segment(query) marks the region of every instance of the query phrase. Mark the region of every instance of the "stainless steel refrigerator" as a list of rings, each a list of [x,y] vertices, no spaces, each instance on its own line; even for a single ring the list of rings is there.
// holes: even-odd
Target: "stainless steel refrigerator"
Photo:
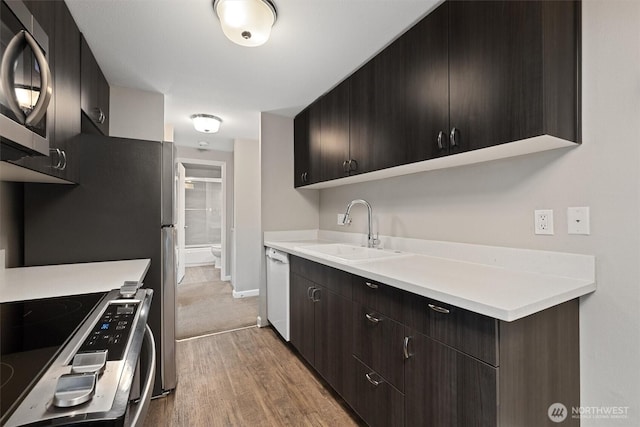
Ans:
[[[175,333],[175,305],[176,271],[174,212],[175,186],[174,157],[175,149],[172,143],[106,137],[98,135],[81,134],[71,142],[81,181],[78,185],[38,184],[25,184],[24,199],[24,258],[27,266],[143,258],[151,258],[151,264],[143,285],[155,291],[148,321],[156,340],[156,353],[160,355],[155,377],[154,396],[168,392],[176,387]]]

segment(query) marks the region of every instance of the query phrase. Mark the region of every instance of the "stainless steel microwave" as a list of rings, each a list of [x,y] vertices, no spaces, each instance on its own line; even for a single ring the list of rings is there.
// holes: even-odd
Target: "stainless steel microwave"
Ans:
[[[52,105],[53,87],[52,77],[47,59],[47,53],[49,49],[49,39],[43,28],[39,25],[23,2],[18,0],[0,0],[0,147],[0,160],[13,160],[30,155],[49,155],[49,132],[50,124],[47,117]]]

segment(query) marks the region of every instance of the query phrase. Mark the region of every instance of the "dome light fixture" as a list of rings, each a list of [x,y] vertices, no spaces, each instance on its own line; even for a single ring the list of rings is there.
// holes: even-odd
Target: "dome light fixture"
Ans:
[[[277,18],[277,14],[275,6],[270,0],[213,0],[213,7],[220,21],[223,32],[228,39],[237,44],[242,46],[253,47],[262,45],[269,39],[272,27],[275,23]]]
[[[222,121],[219,117],[207,114],[195,114],[191,116],[195,130],[205,133],[214,133],[218,132]]]

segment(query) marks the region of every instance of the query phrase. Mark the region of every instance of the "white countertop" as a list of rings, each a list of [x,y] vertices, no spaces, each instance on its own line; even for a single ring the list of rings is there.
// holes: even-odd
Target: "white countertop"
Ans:
[[[19,301],[88,293],[103,292],[120,288],[125,281],[143,281],[150,265],[150,259],[136,259],[130,260],[58,265],[0,269],[0,302]]]
[[[297,240],[278,240],[278,233],[266,235],[264,245],[279,250],[436,300],[505,321],[513,321],[595,291],[595,260],[593,256],[441,242],[414,241],[404,245],[424,249],[424,253],[407,252],[406,256],[381,260],[352,263],[338,261],[330,257],[296,249],[304,246],[337,242],[332,240],[314,238]],[[447,256],[433,256],[433,250],[447,254]],[[453,254],[462,254],[458,260]]]

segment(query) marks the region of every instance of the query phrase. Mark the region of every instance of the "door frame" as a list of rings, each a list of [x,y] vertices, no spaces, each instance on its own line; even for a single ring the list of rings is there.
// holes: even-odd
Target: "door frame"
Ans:
[[[216,166],[221,168],[222,192],[221,239],[221,280],[226,281],[231,280],[231,276],[226,266],[227,262],[226,261],[230,251],[227,250],[227,243],[228,239],[227,232],[227,199],[228,189],[227,166],[225,161],[207,160],[184,157],[179,157],[175,159],[176,163],[209,166]]]

